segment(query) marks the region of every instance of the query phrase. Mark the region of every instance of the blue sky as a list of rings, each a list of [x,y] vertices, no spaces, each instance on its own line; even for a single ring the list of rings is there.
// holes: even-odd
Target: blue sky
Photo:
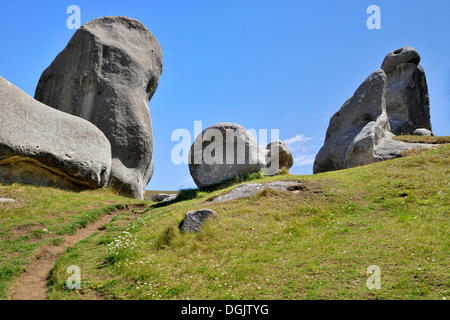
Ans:
[[[201,120],[204,128],[218,122],[235,122],[247,128],[280,130],[280,139],[289,141],[296,160],[291,173],[312,174],[312,159],[322,144],[329,119],[370,73],[379,68],[384,57],[389,51],[405,46],[415,46],[422,58],[421,63],[426,72],[429,89],[433,130],[436,135],[450,135],[450,40],[450,1],[377,0],[339,1],[250,1],[238,0],[216,1],[113,1],[32,1],[16,0],[2,2],[0,14],[0,75],[4,77],[33,96],[36,85],[42,72],[65,46],[75,31],[66,27],[67,7],[72,4],[80,6],[82,23],[105,15],[121,15],[135,18],[143,22],[158,39],[162,46],[164,69],[159,86],[149,105],[153,123],[155,172],[147,188],[163,190],[194,186],[187,165],[173,165],[170,152],[176,143],[169,140],[174,129],[186,128],[193,134],[194,120]],[[381,8],[381,30],[370,30],[366,27],[367,7],[374,4]]]

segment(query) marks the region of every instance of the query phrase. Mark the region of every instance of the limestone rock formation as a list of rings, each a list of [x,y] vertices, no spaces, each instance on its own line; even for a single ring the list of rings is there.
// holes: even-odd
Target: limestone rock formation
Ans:
[[[412,134],[416,128],[424,128],[431,131],[430,112],[429,100],[427,84],[424,69],[419,65],[420,57],[417,51],[411,47],[405,47],[389,53],[385,58],[381,67],[385,72],[387,76],[386,103],[386,109],[390,123],[391,132],[397,135],[408,134]]]
[[[186,213],[185,218],[180,224],[180,228],[182,232],[193,232],[198,233],[201,229],[201,228],[206,221],[207,220],[212,218],[216,218],[216,217],[215,213],[211,210],[207,209],[202,209],[196,211],[188,212]]]
[[[151,121],[148,104],[158,85],[162,69],[162,54],[160,44],[150,31],[139,21],[125,17],[104,17],[90,21],[77,30],[66,47],[42,74],[36,89],[35,98],[45,104],[62,111],[84,118],[97,126],[110,141],[112,150],[112,168],[109,184],[125,195],[143,199],[145,187],[148,183],[153,173],[152,155],[153,151],[153,141]]]
[[[421,136],[432,136],[432,132],[430,130],[423,128],[418,128],[413,131],[412,135]]]
[[[189,157],[189,170],[194,181],[199,188],[215,185],[236,176],[242,176],[260,171],[266,164],[266,149],[259,146],[250,133],[241,126],[233,123],[218,123],[204,130],[195,140],[190,150]]]
[[[405,151],[416,148],[427,148],[431,145],[401,142],[392,139],[393,135],[390,131],[389,121],[386,111],[385,97],[387,80],[384,70],[377,70],[368,77],[360,86],[351,98],[347,100],[337,113],[332,117],[327,131],[324,145],[316,156],[314,163],[314,173],[343,169],[398,157]]]
[[[177,194],[165,194],[161,193],[163,194],[156,194],[151,197],[152,201],[157,202],[169,202],[174,200],[177,198]]]
[[[222,202],[229,201],[237,199],[248,198],[255,196],[259,192],[268,189],[287,191],[296,190],[301,190],[304,188],[302,183],[297,181],[273,181],[275,182],[264,183],[266,184],[255,183],[251,183],[243,184],[237,187],[231,191],[225,194],[213,198],[209,201],[214,203],[218,202]]]
[[[275,141],[267,145],[267,152],[266,167],[269,174],[275,174],[280,172],[283,168],[290,169],[293,165],[293,157],[291,152],[285,143],[281,141]]]
[[[377,70],[368,77],[360,86],[351,98],[347,100],[337,113],[332,117],[327,131],[324,145],[316,156],[314,164],[314,173],[342,169],[347,167],[365,163],[369,163],[374,161],[374,152],[373,147],[385,134],[389,128],[389,124],[385,109],[385,103],[384,96],[386,88],[386,74],[381,70]]]
[[[23,91],[0,76],[0,182],[8,184],[18,182],[35,185],[52,186],[67,189],[99,188],[104,186],[108,180],[111,168],[111,149],[109,141],[97,127],[83,119],[51,108],[35,100]]]

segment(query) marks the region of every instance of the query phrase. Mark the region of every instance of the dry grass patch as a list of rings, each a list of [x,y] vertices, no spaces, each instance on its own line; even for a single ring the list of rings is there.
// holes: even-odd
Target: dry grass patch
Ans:
[[[404,142],[417,143],[438,144],[449,144],[450,142],[450,136],[423,136],[407,135],[404,135],[400,136],[394,136],[394,140],[402,141]]]

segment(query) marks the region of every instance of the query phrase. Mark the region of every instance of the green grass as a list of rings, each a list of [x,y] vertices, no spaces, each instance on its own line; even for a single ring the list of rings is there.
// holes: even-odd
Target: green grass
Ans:
[[[236,187],[231,186],[223,190],[198,192],[183,201],[160,207],[151,207],[137,219],[127,224],[113,220],[105,233],[92,235],[63,254],[54,267],[49,284],[50,299],[80,299],[98,296],[110,299],[438,299],[449,298],[450,237],[449,232],[450,194],[450,145],[411,156],[361,167],[309,176],[286,175],[260,178],[259,182],[287,179],[302,179],[307,188],[299,193],[264,191],[252,198],[212,204],[206,200]],[[178,227],[186,211],[209,207],[215,211],[218,219],[209,221],[199,234],[181,234]],[[80,265],[82,276],[82,290],[70,291],[64,288],[67,265]],[[369,275],[365,272],[371,264],[381,268],[381,290],[370,290],[365,286]],[[7,275],[17,271],[17,263],[7,263],[0,274]]]
[[[0,197],[12,198],[17,201],[13,203],[0,204],[0,298],[7,298],[9,286],[26,266],[41,246],[48,243],[59,245],[62,241],[61,236],[73,233],[76,229],[84,227],[90,222],[95,220],[105,213],[122,208],[129,204],[134,204],[143,202],[117,196],[112,191],[105,189],[93,191],[85,191],[78,193],[60,190],[52,188],[39,187],[16,184],[7,186],[0,184]]]

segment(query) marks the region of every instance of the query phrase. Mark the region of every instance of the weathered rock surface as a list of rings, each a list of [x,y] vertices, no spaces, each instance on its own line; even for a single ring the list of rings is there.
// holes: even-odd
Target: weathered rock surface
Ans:
[[[417,130],[416,128],[412,134],[418,136],[432,136],[432,132],[430,130],[423,128],[418,128]]]
[[[384,96],[386,88],[386,74],[381,70],[377,70],[368,77],[360,86],[351,98],[347,100],[337,113],[332,117],[327,131],[324,145],[316,156],[314,164],[314,171],[315,173],[346,168],[352,166],[369,163],[374,161],[374,147],[384,136],[390,127],[385,109],[385,101]]]
[[[390,131],[389,121],[386,111],[385,96],[387,80],[384,70],[377,70],[366,79],[351,97],[331,119],[327,132],[324,145],[316,156],[313,169],[315,173],[343,169],[398,157],[405,151],[417,148],[427,148],[431,145],[401,142],[392,139],[393,135]]]
[[[269,189],[286,191],[291,190],[302,190],[304,187],[302,183],[297,181],[276,181],[263,184],[257,183],[253,183],[243,184],[237,187],[231,191],[223,195],[214,198],[209,201],[214,202],[212,203],[219,202],[229,201],[237,199],[248,198],[255,196],[259,192],[265,189]]]
[[[83,119],[51,108],[35,100],[23,91],[0,76],[0,182],[8,184],[18,182],[35,185],[52,186],[68,189],[97,188],[103,187],[107,182],[111,168],[111,149],[109,141],[97,127]]]
[[[109,184],[125,195],[143,199],[145,187],[153,174],[153,164],[152,160],[153,146],[152,129],[148,103],[157,88],[162,70],[162,54],[160,44],[150,31],[139,21],[125,17],[104,17],[90,21],[77,30],[66,47],[42,74],[36,89],[35,98],[45,104],[57,109],[83,118],[95,124],[109,139],[112,149],[112,168]]]
[[[274,141],[276,142],[269,143],[266,148],[267,148],[266,169],[267,167],[266,174],[276,174],[280,172],[283,168],[290,169],[293,165],[293,158],[292,154],[290,150],[284,142],[280,141]]]
[[[152,196],[152,201],[157,202],[167,202],[175,200],[177,198],[177,194],[156,194]]]
[[[375,154],[374,161],[382,161],[400,157],[407,151],[415,149],[427,149],[436,148],[438,145],[419,143],[410,143],[398,141],[392,139],[393,135],[389,132],[379,143],[376,148],[376,152]]]
[[[193,232],[198,233],[201,229],[201,228],[206,221],[207,220],[212,218],[216,218],[216,217],[215,213],[211,210],[207,209],[202,209],[196,211],[188,212],[186,213],[185,218],[180,224],[180,228],[182,232]]]
[[[266,149],[259,146],[250,133],[241,126],[233,123],[218,123],[204,130],[195,140],[190,150],[189,157],[189,170],[194,181],[199,188],[215,185],[236,176],[242,176],[260,171],[266,164]]]
[[[416,128],[424,128],[431,131],[430,112],[428,89],[424,69],[419,65],[420,57],[417,51],[411,47],[405,47],[389,53],[384,60],[381,67],[385,72],[387,76],[386,105],[386,109],[390,122],[391,132],[397,135],[412,134]]]

